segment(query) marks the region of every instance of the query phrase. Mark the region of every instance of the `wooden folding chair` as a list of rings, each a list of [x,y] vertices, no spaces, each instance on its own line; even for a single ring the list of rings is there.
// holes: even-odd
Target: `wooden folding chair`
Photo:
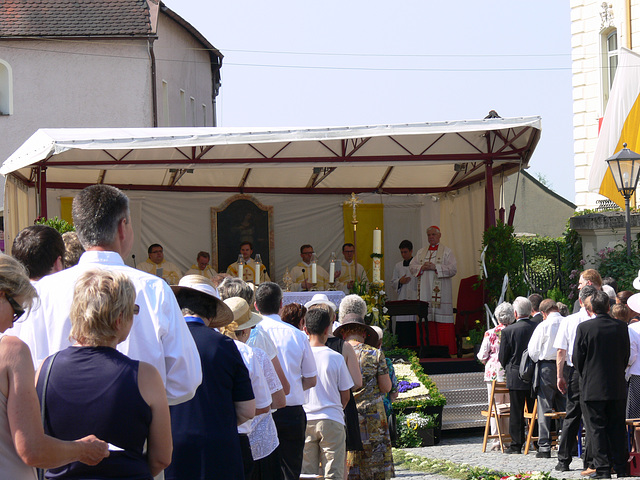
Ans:
[[[534,441],[538,440],[538,437],[533,437],[533,433],[537,420],[537,407],[538,401],[536,396],[533,408],[533,412],[529,412],[528,405],[525,401],[524,416],[525,420],[528,426],[528,431],[527,438],[525,443],[524,454],[528,454],[528,453],[532,439]]]
[[[486,417],[485,427],[482,448],[482,453],[486,452],[486,447],[488,439],[498,437],[502,453],[505,449],[504,444],[504,439],[510,439],[508,432],[502,433],[500,427],[500,418],[509,417],[509,409],[507,404],[503,405],[499,409],[495,399],[495,395],[498,394],[510,393],[505,382],[498,382],[494,380],[492,384],[488,407],[486,411],[481,412],[482,416]],[[493,417],[496,421],[497,429],[497,435],[491,435],[490,430],[491,420]]]
[[[536,398],[533,409],[533,413],[529,413],[525,403],[525,410],[524,417],[529,420],[528,427],[529,429],[525,445],[524,454],[528,454],[530,447],[531,441],[535,441],[539,439],[539,437],[534,437],[533,432],[535,424],[538,420],[537,411],[537,398]],[[562,419],[566,416],[566,412],[557,412],[553,411],[544,414],[544,416],[557,421]],[[557,445],[559,439],[557,430],[550,432],[551,438],[551,446]]]

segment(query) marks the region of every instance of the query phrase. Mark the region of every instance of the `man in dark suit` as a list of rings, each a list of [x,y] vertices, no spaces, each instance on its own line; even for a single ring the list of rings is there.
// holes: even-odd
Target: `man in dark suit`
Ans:
[[[524,407],[526,401],[529,411],[533,411],[534,401],[530,394],[531,384],[522,381],[519,376],[519,370],[522,353],[526,349],[537,324],[530,319],[531,307],[530,301],[524,297],[518,297],[514,300],[513,305],[517,321],[502,331],[499,355],[499,360],[505,370],[507,387],[510,395],[510,420],[509,431],[512,441],[510,446],[504,453],[520,453],[524,442]]]
[[[618,476],[626,476],[628,452],[626,443],[625,424],[626,389],[625,372],[630,354],[630,344],[627,324],[609,316],[609,297],[605,292],[599,291],[590,297],[590,311],[597,316],[580,324],[577,329],[573,355],[574,364],[580,376],[580,399],[583,415],[590,437],[590,450],[593,456],[593,464],[596,471],[589,476],[592,478],[611,478],[611,461]]]
[[[543,317],[540,309],[540,305],[543,299],[543,298],[540,294],[534,293],[529,296],[528,298],[531,303],[532,308],[530,316],[532,321],[537,324],[539,324],[543,321]]]

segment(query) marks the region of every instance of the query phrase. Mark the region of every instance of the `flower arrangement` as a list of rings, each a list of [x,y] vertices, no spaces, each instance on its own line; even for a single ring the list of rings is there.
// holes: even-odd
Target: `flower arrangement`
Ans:
[[[400,415],[397,419],[397,440],[396,442],[399,447],[412,448],[423,446],[423,438],[421,432],[428,429],[432,429],[436,427],[436,420],[435,415],[429,415],[417,412],[406,415]]]
[[[387,296],[382,283],[369,283],[366,281],[356,281],[350,291],[350,293],[359,295],[367,303],[367,313],[365,316],[365,322],[370,325],[376,325],[384,329],[391,318],[387,313],[387,309],[385,306]]]
[[[398,383],[398,388],[397,390],[399,393],[403,393],[413,389],[421,386],[422,385],[418,382],[413,382],[411,383],[405,380],[399,380]]]
[[[425,385],[420,382],[417,376],[412,369],[411,364],[403,363],[394,363],[394,368],[396,376],[399,380],[398,393],[398,399],[406,399],[411,398],[418,399],[430,399],[430,391]]]
[[[406,423],[408,428],[415,430],[419,429],[423,429],[434,428],[436,425],[436,420],[434,415],[429,415],[418,412],[415,412],[405,416],[404,420]]]
[[[442,406],[446,404],[446,399],[440,392],[431,378],[425,374],[419,360],[411,350],[403,349],[395,349],[384,353],[390,358],[394,359],[394,369],[399,380],[405,380],[410,384],[419,382],[420,386],[412,388],[400,393],[397,400],[393,402],[393,407],[396,412],[400,412],[409,407],[416,408],[419,412],[421,407]]]

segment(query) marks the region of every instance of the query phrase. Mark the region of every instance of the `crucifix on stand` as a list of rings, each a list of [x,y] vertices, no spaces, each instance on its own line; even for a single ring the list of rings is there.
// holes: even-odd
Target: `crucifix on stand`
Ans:
[[[363,202],[358,199],[357,195],[353,192],[352,192],[350,200],[344,202],[344,205],[351,205],[352,209],[352,220],[351,222],[353,226],[353,238],[354,250],[355,250],[353,263],[355,267],[355,276],[354,280],[358,279],[357,270],[358,263],[357,260],[357,226],[358,222],[356,212],[357,205]]]

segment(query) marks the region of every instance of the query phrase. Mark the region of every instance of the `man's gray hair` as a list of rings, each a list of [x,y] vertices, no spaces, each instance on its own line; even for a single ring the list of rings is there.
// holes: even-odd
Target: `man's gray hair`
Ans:
[[[367,313],[367,304],[360,296],[353,294],[344,297],[340,303],[339,308],[339,317],[340,321],[347,315],[351,313],[357,314],[363,318]]]
[[[77,234],[80,241],[85,249],[96,246],[107,246],[113,243],[116,239],[119,223],[124,219],[129,219],[129,198],[121,191],[115,187],[103,184],[89,186],[84,189],[74,198],[72,206],[72,215]]]
[[[514,308],[512,304],[507,302],[504,302],[496,307],[494,314],[498,322],[508,326],[514,322],[515,318]]]
[[[519,318],[523,317],[527,317],[531,314],[532,308],[531,302],[527,298],[523,297],[517,297],[513,303],[513,307]]]
[[[587,299],[592,296],[598,291],[597,288],[591,285],[586,285],[580,290],[579,294],[579,298],[583,305],[585,304]]]

